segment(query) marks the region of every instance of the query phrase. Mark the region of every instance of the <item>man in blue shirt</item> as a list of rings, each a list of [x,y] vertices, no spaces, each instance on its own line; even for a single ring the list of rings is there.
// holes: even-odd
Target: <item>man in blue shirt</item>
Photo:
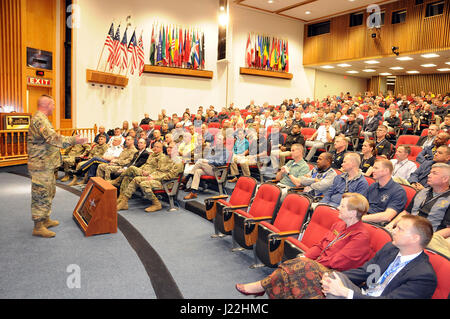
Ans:
[[[323,198],[318,204],[327,204],[335,207],[339,206],[342,198],[342,194],[348,192],[359,193],[366,197],[367,197],[368,182],[367,181],[359,168],[360,166],[360,155],[356,153],[350,152],[345,155],[342,165],[343,174],[338,175],[334,178],[332,186],[327,190]]]
[[[375,161],[373,168],[373,178],[377,181],[369,186],[368,191],[369,210],[367,214],[362,217],[362,221],[384,224],[389,222],[399,213],[404,210],[407,200],[406,192],[402,186],[392,180],[393,164],[387,159],[382,159],[380,158]]]

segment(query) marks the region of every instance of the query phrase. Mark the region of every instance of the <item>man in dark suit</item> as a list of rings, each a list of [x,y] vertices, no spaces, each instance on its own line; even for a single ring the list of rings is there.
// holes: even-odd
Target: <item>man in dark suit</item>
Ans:
[[[378,119],[374,117],[374,113],[373,110],[369,110],[367,118],[366,118],[362,127],[362,131],[361,134],[367,139],[374,136],[377,128],[379,124],[379,120]]]
[[[356,299],[382,298],[391,299],[428,299],[432,297],[437,286],[437,277],[427,255],[422,251],[428,244],[432,237],[433,231],[431,223],[425,218],[413,215],[405,215],[399,222],[393,232],[393,241],[386,244],[375,256],[361,267],[339,273],[325,274],[322,279],[322,290],[329,299],[339,298]]]

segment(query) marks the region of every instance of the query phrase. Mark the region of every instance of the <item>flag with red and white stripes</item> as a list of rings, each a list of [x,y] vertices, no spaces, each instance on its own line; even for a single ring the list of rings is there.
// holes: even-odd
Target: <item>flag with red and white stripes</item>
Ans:
[[[128,60],[127,41],[127,28],[124,33],[121,43],[120,42],[118,53],[116,57],[116,61],[115,64],[122,69],[122,68],[127,69],[128,65]]]
[[[120,43],[120,24],[117,28],[116,34],[114,36],[112,40],[112,43],[113,49],[111,53],[108,58],[108,61],[107,61],[110,67],[110,69],[113,69],[115,65],[116,55],[118,54]]]
[[[134,31],[129,43],[128,48],[128,53],[131,54],[130,67],[131,70],[130,71],[131,74],[134,74],[134,71],[137,67],[137,45],[135,31]]]
[[[111,25],[105,41],[105,45],[107,48],[109,52],[108,59],[109,61],[109,57],[114,53],[114,29],[113,22]]]
[[[140,77],[143,73],[145,64],[144,55],[144,49],[143,44],[142,35],[141,35],[138,41],[138,44],[136,48],[138,64],[139,68],[139,75]]]

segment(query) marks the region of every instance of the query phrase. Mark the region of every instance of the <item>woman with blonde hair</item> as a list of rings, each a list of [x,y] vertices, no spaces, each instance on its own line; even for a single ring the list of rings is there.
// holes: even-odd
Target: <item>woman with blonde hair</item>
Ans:
[[[340,221],[336,222],[322,240],[311,247],[301,256],[284,262],[269,276],[259,281],[246,284],[236,284],[236,290],[245,295],[263,296],[266,292],[271,299],[321,299],[326,298],[321,289],[321,279],[323,274],[336,270],[341,271],[360,267],[370,258],[370,236],[361,219],[363,215],[367,213],[369,206],[367,199],[359,193],[344,193],[338,210]]]

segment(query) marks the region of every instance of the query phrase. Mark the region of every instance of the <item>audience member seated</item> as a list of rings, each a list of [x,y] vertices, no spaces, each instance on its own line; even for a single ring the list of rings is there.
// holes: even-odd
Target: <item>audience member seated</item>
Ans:
[[[367,212],[369,206],[367,201],[361,194],[345,193],[339,208],[339,216],[341,220],[334,224],[324,238],[296,258],[285,261],[271,274],[262,280],[246,284],[237,284],[236,289],[244,295],[263,296],[266,292],[271,299],[321,299],[325,297],[321,290],[320,281],[325,274],[334,270],[343,271],[361,266],[370,257],[370,236],[360,218]]]
[[[402,186],[392,180],[393,165],[389,160],[380,158],[376,160],[373,169],[373,177],[376,181],[370,185],[367,191],[367,196],[369,203],[369,212],[363,217],[363,221],[381,224],[384,224],[389,222],[399,213],[404,210],[407,200],[406,192]]]
[[[168,157],[163,153],[162,148],[162,142],[156,142],[152,151],[149,155],[147,161],[140,167],[134,166],[130,166],[119,175],[116,179],[112,180],[111,184],[119,188],[121,194],[126,189],[131,181],[137,176],[147,176],[154,172],[166,171],[170,169],[172,163]]]
[[[106,134],[106,130],[104,126],[99,126],[99,131],[97,135],[95,136],[94,141],[95,144],[98,144],[98,138],[100,135],[104,135],[106,139],[106,143],[108,143],[110,139],[109,135]]]
[[[366,140],[370,138],[370,137],[374,137],[379,124],[379,120],[374,116],[374,112],[372,109],[368,111],[368,115],[364,121],[361,132],[362,135]]]
[[[150,140],[153,139],[153,133],[155,129],[154,125],[154,121],[150,121],[147,125],[148,125],[148,130],[144,132],[146,132],[146,138]]]
[[[129,130],[130,129],[128,121],[123,121],[121,132],[122,135],[125,139],[128,136]]]
[[[303,160],[304,147],[300,144],[293,144],[291,149],[291,153],[292,159],[286,165],[282,166],[280,170],[276,175],[275,179],[278,183],[277,184],[282,190],[282,195],[281,200],[283,200],[290,188],[295,187],[299,187],[301,184],[301,178],[305,175],[310,171],[308,164]]]
[[[237,164],[241,164],[241,168],[242,170],[243,176],[250,176],[249,161],[249,140],[245,137],[245,133],[243,129],[239,129],[236,133],[237,133],[237,137],[233,149],[233,159],[230,165],[230,177],[234,177],[228,182],[235,183],[238,179],[239,172]]]
[[[408,180],[411,174],[417,169],[417,165],[413,162],[408,159],[411,152],[410,146],[406,145],[399,145],[395,154],[395,159],[390,160],[393,166],[393,170],[392,177],[395,182],[402,184],[409,185]]]
[[[388,243],[370,260],[361,267],[341,272],[325,273],[322,279],[322,290],[329,299],[341,298],[354,299],[384,298],[389,299],[431,299],[437,286],[436,274],[427,256],[423,250],[428,244],[431,239],[433,232],[430,222],[423,217],[408,215],[402,218],[398,224],[398,230],[393,233],[393,241]],[[374,265],[378,265],[379,275],[374,283],[373,276]]]
[[[344,156],[347,152],[348,142],[346,138],[342,136],[336,136],[334,140],[334,150],[331,152],[333,156],[332,168],[340,170],[341,169],[344,158]]]
[[[326,204],[337,208],[341,202],[342,194],[348,192],[355,193],[359,193],[366,197],[367,197],[368,182],[359,168],[360,166],[360,155],[356,153],[350,152],[345,155],[342,165],[343,173],[334,178],[332,186],[325,192],[324,197],[319,203]]]
[[[216,134],[216,142],[214,146],[208,149],[204,158],[198,160],[195,164],[192,170],[192,177],[189,181],[187,185],[187,189],[191,192],[183,198],[186,200],[197,198],[197,194],[200,183],[200,179],[202,175],[214,175],[214,167],[222,166],[226,165],[229,157],[228,151],[225,145],[225,137],[221,134]]]
[[[132,121],[132,130],[133,128],[136,133],[136,136],[139,136],[140,132],[143,131],[142,127],[140,127],[137,121]]]
[[[437,148],[443,145],[447,145],[447,143],[450,137],[449,133],[443,132],[439,133],[438,133],[432,145],[430,145],[426,147],[417,155],[416,160],[418,163],[422,163],[427,160],[431,160],[436,152]]]
[[[111,161],[99,164],[97,168],[96,175],[97,176],[102,178],[109,182],[111,181],[111,173],[116,173],[122,168],[131,163],[135,155],[138,151],[134,145],[134,140],[131,136],[127,136],[125,143],[125,149],[122,151],[117,159],[111,159]],[[145,145],[145,140],[141,144]]]
[[[440,124],[439,129],[450,134],[450,113],[446,115],[443,122]]]
[[[403,211],[393,220],[385,228],[392,232],[401,218],[406,214],[418,215],[428,219],[432,225],[434,233],[433,237],[428,247],[438,251],[450,258],[450,252],[448,244],[446,240],[449,236],[444,237],[443,234],[448,233],[450,229],[450,191],[449,187],[450,179],[450,165],[443,163],[437,163],[432,166],[428,179],[429,186],[417,192],[407,208]]]
[[[356,114],[354,113],[350,113],[347,121],[342,128],[341,133],[341,134],[345,134],[344,135],[349,142],[351,142],[352,138],[357,137],[358,137],[359,133],[359,125],[356,121]]]
[[[386,138],[388,131],[387,127],[384,125],[379,125],[376,131],[376,141],[375,139],[376,147],[375,145],[377,157],[378,156],[380,156],[385,158],[390,159],[395,149],[394,145],[391,144]]]
[[[397,128],[400,126],[401,122],[400,118],[397,116],[395,112],[391,112],[393,113],[390,113],[389,117],[384,116],[384,120],[383,125],[387,126],[389,134],[390,133],[394,133],[396,128]]]
[[[300,111],[296,111],[294,117],[292,125],[293,124],[297,124],[300,128],[305,127],[306,127],[306,125],[304,121],[303,122],[301,115],[302,117],[302,113]]]
[[[69,171],[74,168],[75,168],[77,162],[77,158],[83,157],[88,155],[87,154],[89,153],[91,146],[88,142],[84,144],[77,144],[68,148],[67,148],[65,153],[62,157],[62,165],[65,175],[62,177],[61,182],[65,182],[69,180],[70,176]]]
[[[427,160],[422,163],[417,170],[411,173],[410,177],[408,181],[415,190],[418,191],[428,186],[427,181],[428,176],[431,170],[432,165],[436,163],[445,163],[450,164],[450,146],[443,145],[438,148],[432,160]]]
[[[139,125],[148,125],[151,120],[148,113],[145,113],[144,116],[145,117],[141,120]]]
[[[301,186],[305,186],[302,192],[309,195],[316,201],[317,201],[323,197],[325,192],[332,186],[334,179],[337,175],[336,171],[331,167],[332,161],[332,154],[328,152],[322,152],[318,157],[317,162],[317,166],[301,178]]]
[[[113,160],[117,160],[123,151],[123,147],[121,143],[121,136],[113,136],[112,139],[112,143],[105,152],[102,157],[94,157],[90,159],[82,166],[82,171],[83,169],[87,170],[87,175],[86,173],[85,178],[82,183],[86,184],[89,178],[96,176],[97,169],[100,164],[105,163],[109,163]]]
[[[286,140],[281,146],[279,143],[278,148],[272,148],[270,155],[272,166],[276,171],[279,167],[284,166],[286,158],[291,156],[291,148],[293,144],[300,144],[304,147],[305,141],[303,136],[301,133],[300,128],[297,124],[293,124],[292,128],[291,133],[287,135]],[[282,140],[282,135],[280,132],[280,127],[278,123],[274,123],[274,125],[271,133],[271,137],[278,135],[280,140]]]
[[[421,147],[424,148],[428,146],[432,146],[436,137],[439,132],[439,128],[438,125],[434,124],[433,124],[428,127],[428,131],[427,135],[421,136],[418,141],[416,145]]]
[[[418,112],[417,112],[415,108],[416,108],[415,104],[411,104],[408,106],[408,110],[404,110],[401,116],[402,117],[402,121],[401,125],[403,129],[403,135],[408,134],[408,132],[414,132],[419,120],[420,116]]]
[[[325,148],[325,143],[332,143],[336,133],[334,128],[331,126],[331,122],[329,118],[325,118],[324,125],[321,125],[317,131],[308,139],[306,140],[305,145],[307,147],[311,147],[305,159],[309,163],[313,157],[316,153],[318,149]]]
[[[117,210],[128,210],[128,201],[139,187],[142,190],[144,197],[153,203],[144,210],[147,212],[154,212],[162,209],[162,205],[154,193],[152,189],[162,189],[163,187],[162,182],[176,178],[184,171],[184,165],[180,157],[176,155],[172,155],[172,150],[176,143],[171,143],[167,149],[168,155],[163,158],[165,164],[159,169],[141,172],[143,176],[135,176],[120,195],[117,202]]]
[[[293,124],[293,120],[292,118],[288,118],[285,120],[285,124],[281,129],[280,133],[285,134],[287,135],[291,133],[292,128]]]
[[[89,168],[84,166],[89,160],[95,157],[102,157],[108,148],[108,146],[106,143],[106,139],[105,135],[100,135],[98,138],[98,144],[95,144],[90,150],[87,156],[87,159],[78,163],[74,172],[72,172],[73,176],[73,177],[72,181],[67,185],[72,186],[74,186],[77,182],[78,179],[77,174],[83,174],[87,173],[87,169]]]
[[[369,139],[364,141],[362,146],[361,161],[360,168],[362,172],[365,176],[371,176],[372,174],[373,166],[375,162],[376,158],[375,142]]]

